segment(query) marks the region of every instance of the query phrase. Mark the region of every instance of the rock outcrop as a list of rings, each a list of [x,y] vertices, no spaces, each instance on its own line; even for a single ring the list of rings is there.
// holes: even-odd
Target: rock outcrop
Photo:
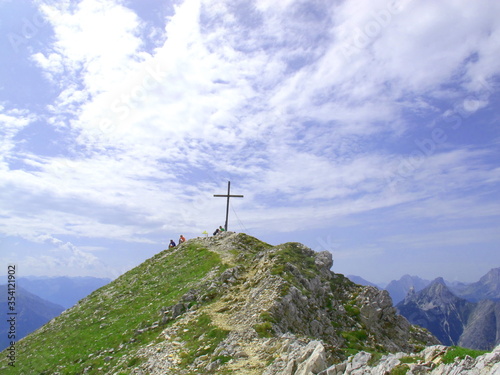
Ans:
[[[485,354],[474,358],[468,355],[455,357],[449,364],[446,357],[451,349],[444,346],[431,346],[417,354],[398,353],[385,355],[378,359],[374,358],[374,355],[366,352],[360,352],[341,363],[333,365],[317,374],[320,375],[385,375],[394,373],[412,375],[496,375],[500,374],[500,346],[490,353]]]

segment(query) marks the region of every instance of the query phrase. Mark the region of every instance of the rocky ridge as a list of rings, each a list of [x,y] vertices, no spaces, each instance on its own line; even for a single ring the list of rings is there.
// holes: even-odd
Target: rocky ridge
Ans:
[[[191,345],[183,337],[196,341],[201,350],[195,353],[186,368],[194,373],[209,372],[243,374],[302,374],[317,373],[346,358],[346,350],[366,349],[384,351],[414,351],[426,345],[438,342],[426,331],[412,326],[403,318],[397,315],[387,292],[354,284],[342,276],[329,271],[333,263],[330,252],[317,253],[299,243],[290,243],[273,247],[261,243],[261,249],[255,253],[255,240],[244,235],[229,233],[197,240],[204,246],[218,253],[230,267],[214,279],[207,278],[204,286],[190,290],[181,298],[181,302],[164,310],[166,320],[175,319],[175,323],[161,333],[167,339],[158,344],[148,346],[137,354],[147,361],[134,370],[133,374],[162,374],[166,371],[181,374],[187,366],[181,354]],[[204,353],[205,336],[189,335],[190,329],[204,316],[208,316],[213,326],[228,333],[215,348],[212,353]],[[206,305],[202,305],[208,290],[221,297]],[[245,249],[245,242],[252,244]]]
[[[14,373],[0,361],[1,373],[88,374],[246,374],[250,375],[265,374],[301,375],[343,373],[349,370],[353,359],[360,353],[389,353],[415,353],[438,342],[427,330],[409,324],[406,319],[398,315],[387,292],[354,284],[343,276],[330,271],[333,261],[330,252],[316,252],[298,243],[288,243],[273,247],[247,235],[228,232],[218,236],[193,239],[173,249],[165,250],[91,295],[19,343],[19,368]],[[373,368],[373,359],[365,365]]]

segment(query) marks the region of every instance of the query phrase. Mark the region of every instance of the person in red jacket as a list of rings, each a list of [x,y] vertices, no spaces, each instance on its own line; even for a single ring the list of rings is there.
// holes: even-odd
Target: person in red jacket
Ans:
[[[181,234],[178,242],[180,244],[186,241],[186,238],[182,235]]]

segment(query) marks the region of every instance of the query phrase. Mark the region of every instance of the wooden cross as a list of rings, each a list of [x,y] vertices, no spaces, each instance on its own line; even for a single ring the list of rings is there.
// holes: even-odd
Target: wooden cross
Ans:
[[[227,232],[228,226],[228,219],[229,207],[229,203],[230,197],[235,197],[241,198],[245,196],[241,195],[231,195],[230,192],[230,181],[228,181],[228,191],[226,195],[214,195],[214,197],[227,197],[226,212],[225,229]]]

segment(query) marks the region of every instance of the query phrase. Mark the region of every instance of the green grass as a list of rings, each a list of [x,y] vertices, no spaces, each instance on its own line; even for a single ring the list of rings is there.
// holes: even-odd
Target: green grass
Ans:
[[[297,267],[301,273],[303,275],[308,278],[313,278],[318,274],[314,256],[307,256],[302,249],[302,244],[292,242],[281,245],[279,250],[273,256],[277,261],[271,272],[273,275],[283,275],[286,271],[286,263],[290,263]]]
[[[266,243],[243,233],[239,233],[241,234],[238,234],[238,240],[239,244],[243,246],[244,250],[253,254],[272,248],[272,245]]]
[[[405,364],[400,364],[396,366],[390,371],[389,375],[404,375],[408,372],[409,368],[410,367]]]
[[[253,327],[259,336],[259,337],[264,338],[268,338],[273,337],[272,324],[271,322],[267,321],[262,323],[254,325],[254,327]]]
[[[359,320],[360,315],[361,313],[359,308],[355,305],[351,303],[348,303],[344,305],[344,307],[348,315],[349,316],[355,319]]]
[[[16,368],[1,369],[2,374],[51,374],[57,372],[64,374],[78,374],[90,366],[89,374],[101,373],[98,368],[106,369],[115,366],[121,357],[136,351],[140,346],[154,341],[164,327],[149,330],[138,334],[137,329],[148,327],[161,320],[160,309],[173,304],[197,282],[216,266],[222,265],[219,256],[195,244],[191,244],[176,252],[163,251],[106,286],[93,293],[74,308],[68,310],[53,321],[31,335],[25,341],[18,342]],[[126,368],[136,366],[140,359],[133,359],[122,365]],[[5,358],[0,358],[0,368],[6,366]]]
[[[341,332],[341,336],[346,340],[344,349],[349,353],[353,350],[358,351],[364,350],[365,351],[370,351],[370,348],[366,346],[366,342],[368,335],[365,330],[361,329],[362,330],[351,331],[347,331]]]
[[[420,356],[406,356],[399,359],[399,361],[403,364],[407,364],[416,363],[424,360],[424,358]]]
[[[355,331],[346,331],[341,333],[342,336],[349,342],[358,342],[366,340],[368,336],[366,331],[364,330],[359,330]]]
[[[479,356],[489,352],[489,351],[476,350],[472,349],[464,348],[462,347],[452,346],[445,354],[443,357],[443,363],[448,364],[452,363],[454,362],[456,357],[460,358],[458,359],[463,359],[467,355],[473,358],[475,358]]]
[[[273,247],[273,246],[243,233],[239,233],[237,236],[237,243],[234,245],[237,247],[229,251],[229,252],[235,256],[236,263],[246,265],[251,263],[257,253],[267,250]]]
[[[181,340],[185,342],[184,349],[185,349],[180,355],[182,359],[182,365],[186,367],[194,362],[197,357],[205,355],[211,355],[219,344],[221,342],[227,337],[228,331],[220,329],[212,325],[212,324],[209,314],[202,314],[194,324],[189,324],[180,336]],[[220,359],[223,364],[232,358],[228,356],[219,356],[213,360]]]
[[[270,312],[266,311],[265,311],[260,314],[260,316],[261,320],[265,322],[276,323],[276,319],[275,318]]]
[[[375,353],[371,353],[371,356],[367,364],[368,366],[373,367],[377,366],[384,354],[379,352],[373,352]]]
[[[292,267],[289,266],[288,263],[296,267],[299,273],[307,279],[311,279],[319,274],[315,261],[315,257],[307,255],[303,250],[302,245],[298,243],[291,242],[279,246],[276,252],[269,257],[274,260],[274,264],[271,269],[271,275],[279,276],[289,284],[294,286],[300,290],[303,294],[309,297],[311,292],[298,281],[297,277],[293,275]],[[281,295],[283,296],[288,293],[289,287],[282,288]]]

